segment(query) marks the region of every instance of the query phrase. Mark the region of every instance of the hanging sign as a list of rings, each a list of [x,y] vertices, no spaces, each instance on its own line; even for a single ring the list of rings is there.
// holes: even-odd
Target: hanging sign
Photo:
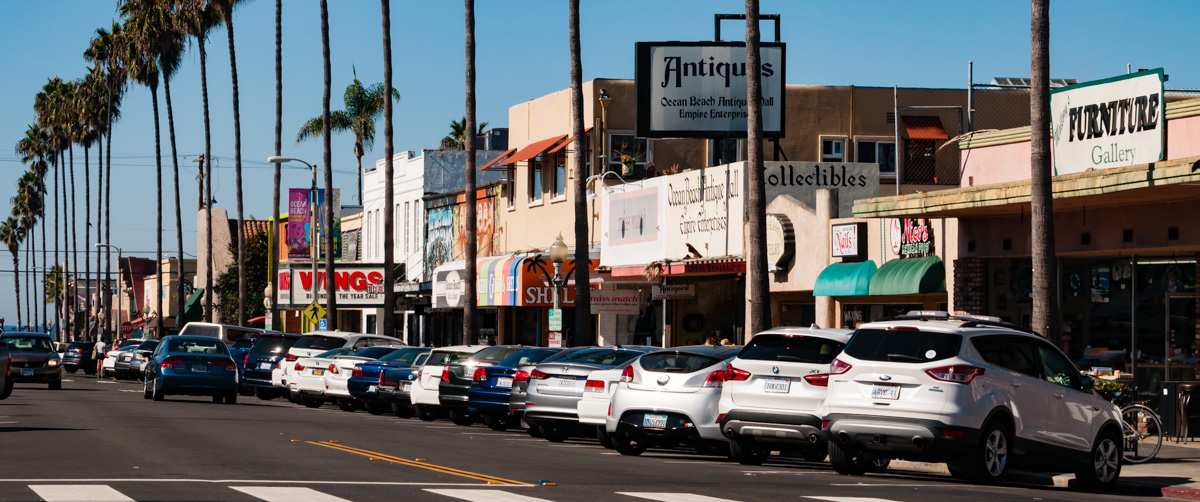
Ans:
[[[1162,67],[1110,78],[1051,89],[1050,105],[1053,146],[1052,157],[1057,175],[1079,172],[1095,168],[1107,168],[1154,162],[1164,159],[1166,130],[1164,85],[1165,77]]]

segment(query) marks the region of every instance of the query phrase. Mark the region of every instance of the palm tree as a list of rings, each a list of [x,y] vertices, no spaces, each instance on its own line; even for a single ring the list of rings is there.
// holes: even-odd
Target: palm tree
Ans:
[[[449,126],[451,131],[441,141],[440,147],[443,149],[454,150],[461,150],[465,148],[466,140],[466,122],[465,117],[460,120],[452,120]],[[483,135],[488,127],[489,122],[482,122],[477,127],[476,137]]]
[[[1049,0],[1032,0],[1031,27],[1031,59],[1030,120],[1032,132],[1031,141],[1031,205],[1032,307],[1032,328],[1044,336],[1058,338],[1058,305],[1054,297],[1057,286],[1057,269],[1054,237],[1050,135],[1049,88]]]
[[[40,181],[35,172],[27,171],[19,178],[16,196],[12,200],[12,215],[16,217],[21,228],[25,250],[27,266],[26,270],[25,307],[25,320],[32,325],[37,324],[33,302],[36,292],[33,276],[36,268],[35,253],[35,240],[33,236],[34,227],[36,226],[41,205],[41,195]]]
[[[211,170],[211,138],[207,78],[207,62],[206,41],[208,33],[221,22],[214,5],[208,0],[188,0],[181,3],[179,16],[188,34],[196,38],[200,65],[200,77],[202,100],[205,150],[200,166],[202,171],[201,176],[206,180],[203,206],[206,214],[206,264],[204,320],[211,323],[213,317],[213,258],[211,202],[212,198],[211,187],[212,183]]]
[[[761,99],[760,49],[759,0],[746,0],[746,40],[747,54],[746,58],[747,106],[747,179],[746,222],[748,226],[747,239],[747,280],[746,292],[749,305],[747,324],[747,335],[751,336],[768,328],[770,322],[769,289],[766,255],[765,204],[765,189],[763,177]]]
[[[70,203],[68,218],[70,227],[70,248],[72,252],[69,257],[71,264],[70,269],[77,275],[79,270],[78,263],[79,248],[78,243],[76,191],[74,161],[74,144],[80,140],[82,126],[79,120],[76,96],[78,92],[77,82],[65,82],[61,88],[60,115],[57,119],[63,131],[68,155]],[[71,327],[73,335],[78,324],[78,307],[76,303],[78,298],[78,282],[73,282],[70,296],[71,314]]]
[[[182,20],[176,15],[176,11],[168,5],[160,4],[161,18],[165,20],[164,28],[160,30],[157,45],[158,64],[161,71],[168,122],[168,134],[170,143],[173,173],[173,191],[175,203],[175,219],[177,254],[177,263],[182,267],[183,259],[183,239],[181,199],[179,181],[179,164],[173,116],[173,108],[170,83],[172,78],[181,65],[184,48],[185,27]],[[177,329],[182,327],[185,295],[185,282],[181,274],[176,282],[175,307]]]
[[[0,224],[0,240],[7,248],[12,256],[14,275],[14,297],[16,302],[17,318],[17,326],[21,326],[23,322],[21,306],[20,281],[20,263],[18,251],[21,243],[24,238],[23,231],[20,223],[14,215],[11,215]]]
[[[331,71],[327,0],[320,0],[321,36],[322,43],[323,73],[322,125],[325,196],[325,221],[330,228],[333,224],[333,191],[331,149],[331,116],[329,107],[331,90]],[[331,231],[326,231],[325,236],[325,253],[326,289],[327,295],[326,318],[329,329],[337,329],[336,292],[336,282],[334,278],[334,252],[333,248],[334,238]]]
[[[386,99],[385,84],[379,83],[365,87],[354,72],[354,81],[346,87],[344,94],[344,110],[331,111],[329,115],[331,132],[352,132],[355,138],[354,153],[357,163],[357,174],[358,204],[362,204],[362,158],[365,154],[365,149],[372,148],[375,135],[375,124],[381,114],[385,111]],[[296,141],[300,142],[323,133],[323,115],[307,120],[297,134]],[[398,101],[399,93],[393,87],[392,98]]]
[[[34,124],[29,124],[24,137],[16,143],[15,151],[21,156],[21,161],[30,165],[30,170],[36,174],[38,180],[39,194],[41,202],[38,220],[42,223],[40,227],[42,256],[42,266],[48,268],[46,235],[45,231],[46,213],[45,199],[46,191],[46,178],[49,167],[45,157],[50,153],[49,135],[46,130]],[[47,322],[47,301],[42,297],[40,322]]]
[[[99,138],[96,126],[102,111],[101,103],[103,83],[95,79],[94,73],[75,83],[74,110],[77,115],[75,127],[75,141],[83,147],[84,170],[85,234],[83,253],[84,265],[84,273],[83,278],[85,286],[84,311],[84,332],[90,333],[90,325],[92,310],[92,295],[88,286],[92,280],[90,259],[91,241],[91,182],[90,149]]]
[[[572,152],[573,174],[575,265],[575,322],[573,340],[577,344],[593,344],[590,303],[590,251],[588,230],[589,218],[587,203],[584,140],[584,132],[581,55],[579,25],[579,0],[569,0],[569,29],[572,133],[574,139]]]
[[[385,194],[384,229],[384,299],[385,306],[382,326],[384,335],[393,337],[395,332],[394,321],[395,301],[394,286],[395,282],[394,259],[394,210],[394,183],[393,106],[391,100],[385,100],[384,118]],[[392,62],[390,28],[390,0],[381,0],[381,25],[384,59],[384,89],[393,88]]]
[[[274,144],[276,157],[282,155],[282,17],[282,0],[276,0],[275,7],[275,128]],[[270,252],[270,272],[271,298],[270,302],[271,308],[269,313],[272,327],[279,326],[278,307],[276,300],[278,296],[278,252]],[[273,190],[273,209],[270,220],[272,224],[271,233],[276,239],[280,238],[278,230],[279,226],[276,221],[280,212],[281,164],[275,162],[274,167]]]
[[[234,133],[235,165],[237,221],[236,243],[238,270],[247,270],[244,258],[243,234],[242,230],[244,223],[241,141],[239,94],[233,16],[235,6],[245,0],[211,0],[226,27],[231,72],[233,117],[234,121]],[[242,325],[246,324],[245,311],[246,285],[245,278],[239,274],[238,283],[238,293],[237,324]],[[211,156],[205,159],[211,162]],[[328,277],[332,277],[331,270]]]
[[[466,239],[464,253],[465,271],[464,286],[463,343],[471,343],[478,338],[476,322],[477,290],[477,243],[476,172],[475,137],[463,137],[466,164],[464,189],[465,199],[463,209]],[[465,20],[465,112],[462,129],[466,134],[475,130],[476,116],[475,81],[475,23],[474,0],[464,0]]]
[[[60,192],[65,206],[65,190],[60,190],[59,177],[62,165],[61,161],[62,143],[61,136],[55,119],[58,106],[58,89],[62,82],[57,78],[51,78],[35,96],[34,108],[37,119],[37,127],[46,133],[44,151],[50,158],[54,168],[54,179],[55,227],[54,231],[55,243],[55,267],[59,267],[59,261],[65,246],[60,242],[60,232],[65,234],[65,226],[59,208]],[[66,306],[66,293],[64,288],[58,290],[59,296],[55,296],[56,316],[60,329],[65,323],[67,311]]]

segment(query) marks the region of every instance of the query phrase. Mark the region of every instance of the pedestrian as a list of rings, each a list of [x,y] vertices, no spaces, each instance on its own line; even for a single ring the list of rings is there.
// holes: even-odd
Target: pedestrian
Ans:
[[[720,341],[720,345],[723,346],[731,346],[733,345],[731,341],[727,338],[722,338]]]
[[[96,372],[97,380],[101,380],[103,377],[103,362],[106,352],[107,346],[102,338],[98,338],[93,348],[93,357],[96,363]]]
[[[714,336],[708,336],[704,342],[704,346],[712,347],[717,345],[717,338]]]

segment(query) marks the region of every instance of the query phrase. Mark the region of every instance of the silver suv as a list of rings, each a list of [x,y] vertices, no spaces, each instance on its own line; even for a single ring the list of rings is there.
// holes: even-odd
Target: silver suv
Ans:
[[[798,456],[811,461],[823,461],[827,451],[825,441],[818,437],[821,419],[816,410],[825,397],[829,365],[850,339],[850,330],[782,327],[756,334],[729,364],[721,394],[717,421],[721,431],[730,441],[731,458],[743,464],[756,465],[763,463],[772,449],[778,449],[784,456]]]

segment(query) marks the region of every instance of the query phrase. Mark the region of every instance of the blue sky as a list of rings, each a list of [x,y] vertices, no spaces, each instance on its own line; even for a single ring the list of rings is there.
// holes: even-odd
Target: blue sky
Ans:
[[[762,10],[783,15],[783,40],[789,44],[788,83],[964,87],[967,61],[974,60],[976,80],[1029,74],[1029,3],[1025,1],[762,0]],[[1061,0],[1052,3],[1052,75],[1086,80],[1121,73],[1126,66],[1167,68],[1170,88],[1200,88],[1200,66],[1195,65],[1193,29],[1200,17],[1200,7],[1188,0],[1140,2]],[[396,109],[396,149],[434,147],[463,109],[462,2],[399,0],[392,3],[394,79],[403,98]],[[508,106],[569,85],[565,2],[545,0],[478,0],[477,5],[478,114],[494,126],[505,126]],[[114,0],[13,1],[5,3],[0,40],[0,66],[6,70],[0,85],[0,145],[13,145],[33,119],[32,99],[48,77],[79,78],[86,69],[81,54],[94,31],[115,19]],[[633,43],[640,40],[711,40],[713,12],[739,12],[744,3],[736,0],[582,0],[583,77],[633,78]],[[235,21],[240,87],[246,216],[263,217],[269,215],[271,171],[262,161],[273,150],[273,1],[252,0],[236,12]],[[131,251],[154,250],[154,149],[149,92],[134,85],[127,94],[114,135],[113,243]],[[319,114],[322,89],[319,12],[316,0],[284,1],[284,153],[318,162],[321,142],[295,144],[294,133],[305,119]],[[366,83],[383,80],[378,1],[330,1],[333,109],[341,108],[341,91],[352,78],[352,67]],[[209,47],[209,83],[214,155],[219,159],[213,194],[221,206],[234,206],[233,140],[228,57],[223,27],[214,32]],[[172,85],[179,153],[190,157],[204,149],[197,54],[191,49]],[[185,252],[195,251],[196,168],[187,158],[180,164]],[[333,137],[334,183],[352,194],[354,183],[351,137]],[[0,149],[0,200],[9,200],[22,169],[8,146]],[[0,314],[15,322],[11,273],[0,273]],[[164,201],[164,246],[174,250],[173,198]],[[285,172],[284,187],[308,185],[305,171]],[[163,137],[165,180],[169,194],[169,148]],[[741,38],[740,25],[729,23],[725,38]],[[369,164],[383,152],[381,140],[363,161]],[[77,152],[77,183],[82,191],[81,153]],[[8,213],[7,203],[0,205],[0,218]]]

